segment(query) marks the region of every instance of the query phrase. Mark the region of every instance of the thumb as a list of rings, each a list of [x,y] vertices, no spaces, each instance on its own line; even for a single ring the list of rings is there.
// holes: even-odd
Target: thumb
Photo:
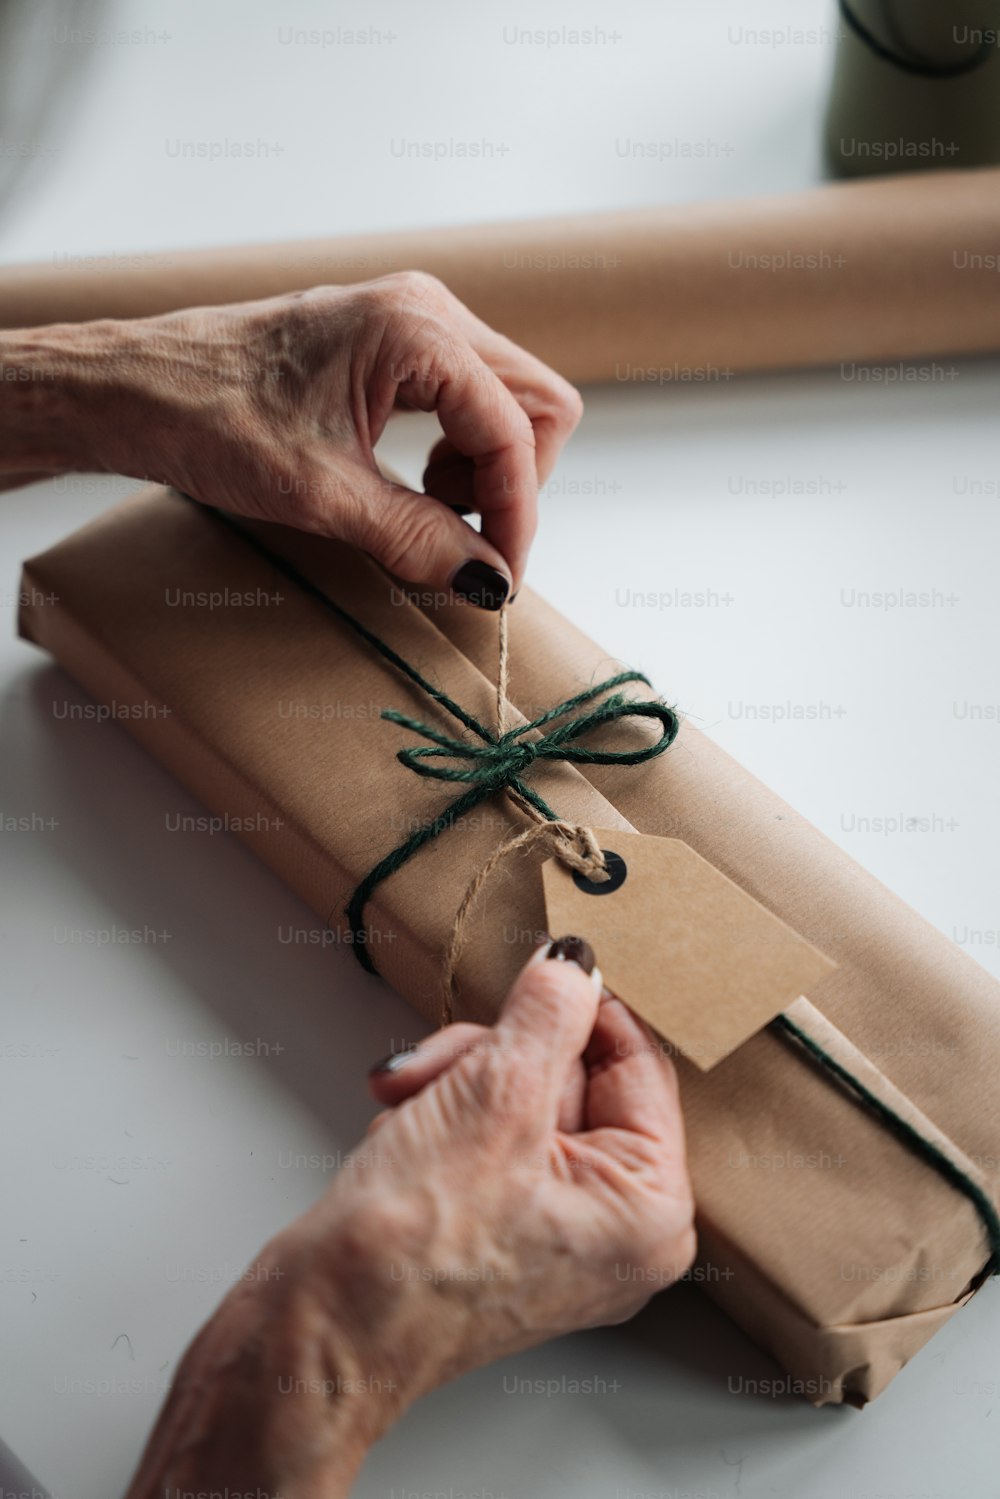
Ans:
[[[456,596],[485,610],[498,610],[507,599],[511,586],[511,570],[500,552],[440,500],[405,488],[374,472],[355,495],[359,510],[347,539],[368,552],[399,580]]]
[[[568,1067],[582,1056],[593,1031],[604,982],[588,943],[572,935],[547,944],[534,954],[512,986],[494,1032],[500,1042],[532,1062],[535,1075],[543,1077],[555,1102],[561,1097],[566,1081]]]

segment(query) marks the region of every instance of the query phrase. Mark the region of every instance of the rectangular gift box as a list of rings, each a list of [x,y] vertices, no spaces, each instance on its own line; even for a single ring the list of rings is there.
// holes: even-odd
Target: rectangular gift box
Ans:
[[[679,838],[837,964],[791,1010],[813,1018],[812,1034],[867,1088],[867,1103],[776,1027],[766,1027],[707,1073],[679,1058],[705,1289],[752,1337],[771,1352],[810,1401],[866,1403],[969,1297],[992,1265],[986,1219],[1000,1182],[1000,985],[694,727],[685,724],[669,752],[633,767],[535,762],[530,783],[563,817],[586,825]],[[407,730],[378,716],[388,706],[453,733],[454,722],[340,619],[325,598],[349,611],[462,707],[489,725],[495,719],[497,618],[432,596],[407,595],[371,561],[342,544],[263,524],[233,523],[161,487],[146,490],[25,565],[20,632],[46,649],[212,811],[244,822],[244,839],[323,919],[344,930],[345,901],[374,864],[451,800],[451,788],[401,767],[395,753],[415,741]],[[494,796],[380,884],[366,910],[370,951],[385,979],[432,1021],[441,1018],[442,958],[463,893],[492,851],[526,822],[508,800]],[[509,936],[545,930],[538,854],[510,861],[472,912],[458,973],[459,1017],[490,1021],[529,949]],[[604,652],[527,587],[511,612],[510,701],[526,721],[615,671]],[[878,1112],[879,1098],[981,1193],[979,1201]],[[649,742],[650,725],[632,720],[612,727],[615,748]],[[211,608],[221,594],[242,607]]]

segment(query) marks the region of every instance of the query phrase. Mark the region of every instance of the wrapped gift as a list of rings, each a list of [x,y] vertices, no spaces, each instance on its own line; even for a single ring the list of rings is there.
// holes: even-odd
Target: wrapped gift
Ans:
[[[699,1218],[700,1261],[695,1273],[711,1296],[788,1370],[789,1385],[817,1403],[870,1400],[996,1267],[1000,1173],[1000,989],[991,977],[696,729],[685,723],[666,753],[643,755],[663,732],[662,720],[618,715],[600,738],[639,763],[574,763],[541,756],[521,769],[523,783],[568,821],[628,838],[636,833],[678,840],[773,920],[782,942],[824,955],[805,994],[775,992],[778,1016],[721,1057],[678,1057]],[[148,489],[25,565],[21,633],[45,648],[192,792],[231,826],[362,958],[430,1019],[441,1018],[443,963],[470,880],[526,820],[509,798],[490,794],[372,886],[350,921],[351,898],[386,857],[439,817],[456,791],[397,758],[416,744],[411,719],[446,737],[471,737],[442,700],[481,725],[495,722],[497,618],[437,595],[404,590],[367,558],[340,543],[216,514],[164,488]],[[489,1022],[546,923],[538,850],[505,860],[468,916],[456,975],[459,1017]],[[527,587],[510,610],[510,716],[522,727],[559,702],[592,689],[615,670],[602,650]],[[620,690],[649,700],[642,682]]]

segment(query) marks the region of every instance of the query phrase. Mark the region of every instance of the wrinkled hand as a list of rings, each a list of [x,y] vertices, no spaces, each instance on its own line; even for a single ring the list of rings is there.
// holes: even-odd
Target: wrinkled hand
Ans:
[[[433,1266],[437,1305],[449,1307],[452,1335],[430,1354],[429,1384],[573,1329],[622,1321],[690,1266],[695,1244],[676,1073],[651,1034],[615,997],[603,997],[599,970],[588,976],[575,962],[552,960],[542,948],[522,972],[495,1027],[454,1023],[373,1075],[373,1091],[393,1110],[378,1117],[369,1133],[375,1164],[338,1184],[351,1212],[388,1218],[388,1232],[375,1238],[403,1252],[408,1279]],[[578,939],[563,939],[562,945],[574,952]]]
[[[366,550],[404,582],[455,592],[487,608],[498,607],[509,589],[519,587],[535,528],[537,491],[582,414],[578,392],[542,363],[485,325],[432,276],[408,271],[349,287],[323,287],[252,303],[193,309],[135,321],[84,325],[75,336],[92,340],[93,387],[83,394],[92,451],[98,468],[171,483],[200,501],[345,540]],[[377,470],[373,451],[394,409],[435,412],[443,430],[424,473],[425,495],[388,481]],[[482,515],[481,537],[450,506]]]
[[[375,1072],[372,1087],[386,1108],[320,1203],[267,1246],[254,1277],[234,1290],[188,1353],[131,1497],[159,1494],[155,1483],[184,1487],[273,1485],[285,1496],[344,1493],[367,1447],[414,1398],[461,1372],[576,1328],[623,1321],[688,1268],[694,1255],[693,1211],[675,1070],[643,1025],[575,962],[552,959],[543,948],[522,972],[495,1027],[454,1024]]]

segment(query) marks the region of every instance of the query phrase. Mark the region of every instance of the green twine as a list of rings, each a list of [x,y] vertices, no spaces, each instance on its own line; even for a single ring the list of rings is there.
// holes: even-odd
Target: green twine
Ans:
[[[651,685],[645,675],[627,670],[556,705],[537,718],[498,737],[468,713],[461,720],[484,742],[479,745],[443,734],[419,721],[393,710],[384,710],[381,717],[421,735],[432,744],[397,751],[397,760],[416,774],[453,783],[470,783],[470,789],[381,860],[358,885],[346,907],[356,957],[369,972],[376,971],[365,946],[364,907],[378,884],[405,864],[418,851],[465,814],[496,793],[511,790],[532,805],[546,820],[557,821],[557,813],[520,777],[536,759],[560,760],[572,763],[635,765],[649,760],[665,751],[675,739],[680,724],[675,711],[659,700],[637,701],[613,690],[632,681]],[[577,744],[576,740],[602,725],[629,717],[656,718],[662,725],[661,737],[653,743],[632,751],[600,750]],[[536,740],[523,737],[610,693],[594,710],[561,724]]]
[[[360,883],[346,906],[356,958],[368,972],[377,972],[367,950],[363,910],[374,889],[429,842],[490,796],[509,788],[529,801],[547,820],[556,820],[556,813],[519,777],[535,759],[556,759],[574,763],[639,764],[664,752],[674,740],[680,725],[674,710],[658,700],[634,701],[612,690],[631,681],[652,685],[640,672],[624,672],[555,706],[535,720],[498,737],[427,680],[411,664],[320,589],[287,559],[278,556],[224,512],[207,510],[235,529],[258,553],[326,607],[463,726],[482,741],[481,745],[449,737],[395,710],[384,710],[381,717],[419,734],[433,744],[397,751],[397,759],[414,773],[454,783],[469,782],[471,788],[379,862]],[[975,1204],[986,1229],[991,1253],[983,1274],[1000,1274],[1000,1216],[992,1199],[936,1145],[877,1096],[786,1015],[778,1015],[771,1025],[791,1038],[874,1113],[890,1131]],[[600,751],[576,744],[575,740],[604,724],[631,716],[658,718],[664,729],[656,743],[635,751]],[[613,694],[590,713],[567,722],[535,741],[522,738],[609,692]]]
[[[1000,1215],[991,1197],[944,1152],[845,1068],[787,1015],[781,1014],[771,1024],[795,1039],[807,1053],[860,1099],[890,1131],[911,1148],[974,1203],[987,1231],[991,1255],[983,1273],[992,1276],[1000,1272]]]

